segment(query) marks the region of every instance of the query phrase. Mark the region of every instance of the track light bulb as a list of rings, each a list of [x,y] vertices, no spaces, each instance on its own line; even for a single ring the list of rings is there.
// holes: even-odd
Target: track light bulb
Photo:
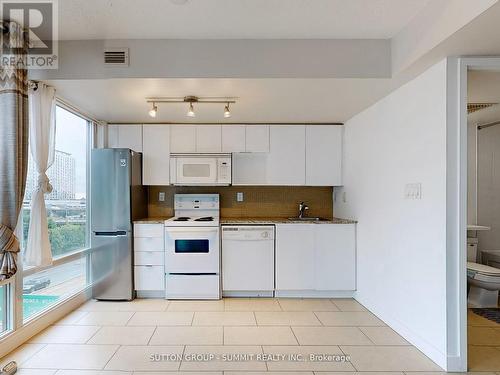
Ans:
[[[224,109],[224,118],[230,118],[231,116],[230,107],[229,109],[229,104],[228,102]]]
[[[149,112],[149,115],[154,118],[156,117],[158,108],[157,107],[154,102],[152,108]]]
[[[187,116],[190,117],[195,117],[196,115],[194,111],[194,108],[192,103],[189,104],[189,109],[187,113]]]

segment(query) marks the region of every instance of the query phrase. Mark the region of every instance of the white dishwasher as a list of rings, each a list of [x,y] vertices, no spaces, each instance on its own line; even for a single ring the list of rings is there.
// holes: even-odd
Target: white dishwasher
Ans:
[[[224,225],[222,228],[222,290],[224,296],[243,297],[253,296],[272,297],[274,292],[275,227],[271,225]]]

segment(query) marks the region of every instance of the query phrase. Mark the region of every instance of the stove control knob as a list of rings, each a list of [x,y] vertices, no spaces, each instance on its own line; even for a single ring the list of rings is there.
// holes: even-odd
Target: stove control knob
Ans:
[[[264,232],[261,234],[262,238],[268,238],[269,237],[269,233],[268,232]]]

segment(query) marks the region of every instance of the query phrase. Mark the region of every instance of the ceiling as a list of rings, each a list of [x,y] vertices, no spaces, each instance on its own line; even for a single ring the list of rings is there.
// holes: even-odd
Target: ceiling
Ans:
[[[187,105],[183,103],[177,104],[159,104],[158,115],[154,120],[147,113],[152,106],[145,101],[146,97],[165,96],[182,96],[192,94],[199,96],[235,96],[239,98],[236,104],[231,106],[232,116],[229,120],[222,117],[224,105],[195,105],[197,117],[191,121],[199,122],[343,122],[389,92],[393,83],[388,79],[196,79],[111,79],[107,80],[60,80],[48,82],[56,87],[59,96],[85,110],[98,119],[110,122],[186,122],[190,120],[186,115]]]
[[[301,39],[329,38],[350,39],[390,39],[405,26],[425,7],[429,0],[140,0],[60,0],[59,5],[59,36],[61,40],[114,39]]]

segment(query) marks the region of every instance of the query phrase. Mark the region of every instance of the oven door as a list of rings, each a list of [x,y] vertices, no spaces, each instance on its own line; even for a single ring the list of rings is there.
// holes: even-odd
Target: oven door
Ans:
[[[165,227],[166,251],[165,266],[167,274],[218,274],[220,269],[219,232],[219,227]]]
[[[182,158],[176,158],[176,184],[182,185],[201,184],[215,184],[217,181],[217,159],[208,157],[207,158],[201,157],[188,157]]]

